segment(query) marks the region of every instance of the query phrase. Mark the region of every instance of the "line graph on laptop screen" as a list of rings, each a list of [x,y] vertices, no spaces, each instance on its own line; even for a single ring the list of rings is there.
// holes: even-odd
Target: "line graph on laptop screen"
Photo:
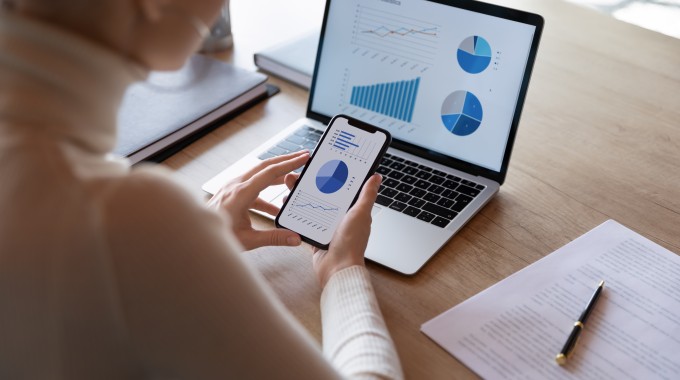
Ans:
[[[427,71],[434,63],[438,48],[437,44],[441,27],[434,23],[365,5],[357,4],[351,42],[354,47],[352,54],[372,59],[386,64],[409,68],[411,70],[416,70],[421,73]]]

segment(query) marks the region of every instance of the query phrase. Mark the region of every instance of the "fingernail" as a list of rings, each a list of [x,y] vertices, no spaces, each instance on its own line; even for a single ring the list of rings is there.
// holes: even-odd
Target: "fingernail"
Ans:
[[[301,241],[299,236],[291,236],[287,238],[287,243],[290,245],[298,245],[302,242]]]

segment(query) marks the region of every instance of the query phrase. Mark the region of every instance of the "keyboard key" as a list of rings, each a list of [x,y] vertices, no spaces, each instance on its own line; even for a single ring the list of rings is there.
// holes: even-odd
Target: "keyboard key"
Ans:
[[[318,142],[312,141],[308,141],[304,143],[303,146],[306,149],[312,150],[316,147],[317,143]]]
[[[393,169],[400,170],[404,169],[405,165],[403,163],[397,162],[393,162],[389,167]]]
[[[479,190],[482,190],[486,187],[480,184],[478,184],[474,187]]]
[[[406,204],[398,201],[394,201],[389,207],[390,208],[400,212],[404,210],[407,206]]]
[[[384,176],[388,174],[388,173],[392,170],[384,166],[379,166],[379,167],[376,172]]]
[[[275,157],[276,156],[268,152],[265,152],[260,155],[257,157],[261,160],[265,160],[269,158]]]
[[[445,177],[446,175],[447,174],[443,172],[438,170],[433,170],[433,174],[438,176]]]
[[[417,166],[419,167],[418,168],[424,171],[430,172],[433,170],[429,167],[421,164]]]
[[[454,190],[446,189],[440,195],[445,198],[454,200],[459,193],[455,192]]]
[[[462,180],[461,183],[468,186],[472,187],[476,186],[476,183],[468,180]]]
[[[285,140],[278,143],[277,146],[281,148],[285,149],[291,152],[302,150],[304,148],[299,144],[294,144]]]
[[[274,146],[268,150],[268,154],[269,153],[275,156],[279,156],[288,153],[288,151],[277,146]]]
[[[399,180],[397,179],[401,179],[405,174],[396,170],[392,170],[387,176]]]
[[[441,185],[449,189],[454,190],[455,190],[458,185],[459,185],[458,183],[451,180],[447,180]]]
[[[391,158],[395,161],[399,162],[403,162],[406,160],[400,157],[394,156]]]
[[[429,178],[429,181],[438,185],[441,185],[445,180],[445,178],[437,175],[433,175],[433,176]]]
[[[398,190],[402,192],[406,193],[410,192],[413,188],[413,186],[404,183],[400,183],[396,188]]]
[[[379,191],[378,191],[379,193],[383,191],[386,187],[385,185],[381,184],[379,187]]]
[[[423,190],[418,188],[414,188],[409,194],[410,194],[416,197],[421,197],[428,193],[427,192]]]
[[[449,208],[455,204],[455,201],[445,198],[441,198],[440,200],[435,203],[438,205],[447,208]]]
[[[424,210],[433,214],[440,216],[449,220],[452,220],[458,213],[455,211],[428,202],[421,208]]]
[[[414,166],[417,167],[417,164],[414,162],[407,160],[405,160],[404,163],[405,164],[409,166],[414,167]]]
[[[454,175],[448,174],[447,173],[446,178],[453,181],[460,182],[461,178]]]
[[[432,214],[426,211],[422,211],[417,217],[417,219],[422,220],[429,223],[431,221],[435,218],[435,215]]]
[[[451,221],[444,218],[438,216],[430,223],[432,224],[442,228],[446,227],[450,222]]]
[[[410,201],[413,197],[410,195],[403,193],[399,193],[398,195],[393,198],[396,200],[406,203]],[[453,201],[452,202],[453,204]]]
[[[300,145],[304,144],[305,141],[307,141],[304,137],[300,136],[293,134],[295,135],[288,136],[285,140],[293,144]]]
[[[421,211],[421,210],[417,208],[412,206],[408,206],[407,208],[402,211],[403,213],[413,217],[416,217]]]
[[[472,198],[466,196],[461,194],[456,200],[454,205],[450,207],[451,209],[455,211],[460,212],[472,201]]]
[[[446,188],[433,184],[428,189],[428,191],[437,194],[441,194],[445,189]]]
[[[423,200],[419,198],[413,198],[407,203],[410,205],[414,207],[419,208],[423,206],[426,202]]]
[[[433,193],[426,193],[422,198],[427,201],[430,202],[437,202],[440,198],[440,196]]]
[[[385,206],[389,206],[393,201],[392,199],[379,194],[377,197],[376,202],[377,204]]]
[[[422,189],[426,189],[430,187],[431,185],[428,181],[422,180],[418,180],[414,185],[417,187]]]
[[[388,167],[394,162],[391,159],[383,157],[382,162],[381,160],[381,165],[388,166]]]
[[[388,153],[386,153],[385,152],[384,157],[390,158],[394,156]]]
[[[396,188],[400,183],[400,182],[391,178],[387,178],[381,183],[387,187],[392,188]]]
[[[380,194],[387,197],[392,198],[398,194],[399,193],[395,190],[390,188],[385,188]]]
[[[463,194],[464,194],[468,195],[472,197],[476,197],[480,192],[480,191],[471,187],[465,185],[461,185],[455,190],[457,191]]]
[[[411,185],[415,184],[416,181],[417,183],[417,178],[407,175],[401,178],[402,183],[403,182]]]
[[[426,171],[420,170],[415,176],[420,179],[426,180],[430,178],[432,175]]]
[[[311,131],[311,129],[307,127],[303,127],[298,129],[293,133],[293,135],[301,137],[304,137],[308,135]]]
[[[403,169],[403,172],[410,175],[414,175],[419,171],[416,167],[408,166]]]

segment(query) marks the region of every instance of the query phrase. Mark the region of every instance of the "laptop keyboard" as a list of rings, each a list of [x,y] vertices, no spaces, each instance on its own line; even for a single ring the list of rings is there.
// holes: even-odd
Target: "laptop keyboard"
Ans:
[[[377,171],[383,177],[376,203],[439,227],[444,228],[484,189],[483,185],[413,162],[386,152]],[[322,136],[322,132],[312,127],[303,126],[259,156],[261,160],[305,149],[313,150]],[[302,167],[295,171],[300,172]]]

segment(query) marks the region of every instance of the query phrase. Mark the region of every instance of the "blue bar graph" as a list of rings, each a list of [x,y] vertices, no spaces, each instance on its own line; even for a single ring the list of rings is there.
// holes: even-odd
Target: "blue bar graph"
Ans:
[[[350,97],[350,104],[365,109],[407,122],[411,122],[419,85],[420,77],[410,80],[408,80],[360,86],[353,86]]]
[[[353,147],[357,148],[360,146],[355,143],[351,141],[357,136],[343,130],[341,130],[333,143],[334,147],[344,151],[348,148]]]

